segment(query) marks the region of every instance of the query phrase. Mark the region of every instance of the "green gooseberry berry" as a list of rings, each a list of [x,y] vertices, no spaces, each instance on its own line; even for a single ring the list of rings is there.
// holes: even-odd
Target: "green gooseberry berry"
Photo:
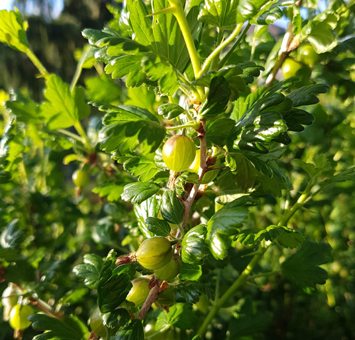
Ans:
[[[142,266],[147,269],[154,270],[160,269],[169,263],[172,257],[173,253],[172,249],[171,244],[166,238],[160,236],[156,236],[145,240],[139,247],[136,253],[136,258],[138,262]]]

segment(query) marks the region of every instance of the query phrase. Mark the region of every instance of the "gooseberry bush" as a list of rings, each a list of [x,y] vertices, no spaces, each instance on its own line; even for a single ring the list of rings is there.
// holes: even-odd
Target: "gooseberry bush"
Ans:
[[[339,194],[352,195],[354,168],[349,166],[354,142],[340,144],[352,136],[347,126],[353,119],[327,120],[327,112],[341,108],[343,117],[352,111],[354,91],[354,37],[348,35],[353,29],[354,6],[344,1],[334,1],[321,13],[315,1],[271,0],[194,0],[184,3],[179,0],[127,0],[119,8],[109,7],[114,17],[103,30],[84,29],[82,33],[88,44],[81,52],[76,71],[70,85],[45,68],[32,51],[26,36],[27,24],[18,11],[0,11],[0,41],[28,56],[38,70],[36,82],[44,83],[43,101],[38,103],[30,98],[30,91],[13,90],[8,94],[1,91],[0,202],[0,278],[3,295],[4,314],[0,339],[11,339],[13,327],[15,338],[43,340],[76,339],[136,340],[145,339],[259,339],[268,336],[276,313],[275,302],[267,302],[270,290],[280,282],[295,290],[295,295],[325,293],[332,308],[332,281],[328,279],[334,235],[325,226]],[[281,17],[289,19],[287,30],[276,40],[267,29]],[[98,76],[84,77],[85,69],[97,69]],[[321,130],[327,125],[340,127],[332,131]]]

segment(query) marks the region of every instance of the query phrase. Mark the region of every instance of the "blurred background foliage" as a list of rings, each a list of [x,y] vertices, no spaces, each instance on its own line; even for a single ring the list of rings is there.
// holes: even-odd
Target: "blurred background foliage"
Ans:
[[[72,313],[86,321],[96,304],[96,292],[85,288],[72,272],[73,265],[81,262],[84,254],[93,253],[103,256],[113,247],[120,255],[133,250],[139,233],[130,205],[121,201],[111,202],[92,193],[95,183],[110,173],[100,174],[97,169],[92,170],[92,183],[84,189],[84,194],[76,198],[70,179],[75,165],[63,165],[63,159],[69,152],[63,140],[47,140],[54,149],[42,148],[43,155],[26,139],[22,139],[27,152],[18,169],[19,181],[33,181],[33,190],[29,192],[11,184],[2,186],[0,209],[0,227],[3,232],[0,242],[5,242],[4,232],[12,225],[12,243],[20,248],[23,259],[7,269],[7,278],[15,282],[36,282],[27,288],[36,292],[42,299],[68,314]],[[311,239],[330,243],[333,249],[333,261],[325,266],[329,274],[329,281],[314,292],[302,292],[279,275],[257,278],[257,288],[253,281],[240,291],[222,311],[237,316],[244,313],[252,318],[253,309],[268,310],[273,314],[272,322],[263,327],[263,336],[244,337],[240,339],[270,339],[350,340],[355,338],[355,182],[349,181],[332,186],[317,195],[292,220],[295,227]],[[292,165],[292,159],[298,158],[309,163],[317,155],[324,155],[337,172],[355,163],[355,71],[354,67],[355,47],[340,44],[334,50],[321,56],[321,61],[311,70],[304,70],[304,81],[322,82],[331,86],[330,92],[320,96],[321,102],[313,106],[311,113],[316,117],[313,125],[298,133],[293,133],[293,139],[281,164],[292,180],[294,193],[303,190],[307,184],[307,174],[300,168]],[[76,58],[85,43],[80,31],[87,27],[100,29],[106,24],[117,25],[119,3],[112,0],[66,0],[62,12],[55,19],[52,15],[56,0],[18,0],[14,2],[23,13],[31,6],[39,9],[39,14],[35,16],[28,13],[28,38],[33,50],[49,71],[59,75],[69,83],[76,68]],[[33,79],[37,72],[26,56],[0,44],[0,88],[7,92],[12,88],[19,89],[37,101],[43,100],[43,81]],[[234,248],[225,264],[232,263],[212,272],[208,278],[213,284],[220,283],[220,293],[227,289],[245,263],[240,255],[252,250]],[[250,208],[250,222],[262,229],[273,223],[280,209],[274,198],[270,195],[260,200],[260,207]],[[275,36],[265,32],[254,51],[253,60],[262,65],[275,43]],[[261,266],[272,272],[277,271],[288,250],[274,247],[264,256]],[[248,35],[234,58],[236,62],[250,59],[253,41]],[[351,5],[346,24],[338,34],[343,39],[354,33],[354,19],[355,5]],[[12,338],[12,330],[0,317],[0,340]],[[214,330],[214,339],[223,339],[229,323],[220,323]],[[156,106],[154,93],[150,93],[141,105],[152,108]],[[129,91],[130,100],[138,105],[141,94],[147,90]],[[83,85],[88,78],[96,74],[95,69],[86,69],[78,83]],[[92,126],[92,135],[98,130],[94,118],[87,121],[87,126]],[[103,160],[118,173],[123,173],[122,168],[116,168],[110,159]],[[37,333],[30,327],[25,334],[25,339],[30,339]],[[214,264],[212,259],[203,266],[207,274]],[[206,53],[213,47],[212,43],[205,46]],[[206,198],[210,205],[214,213],[213,200]],[[0,283],[0,291],[6,288],[7,283]],[[0,131],[2,135],[4,126],[0,120]],[[27,178],[25,173],[29,168],[32,173]],[[333,1],[333,7],[337,6],[341,2]],[[178,335],[173,333],[172,338],[178,339]],[[36,136],[31,134],[30,139],[35,140]],[[25,259],[30,258],[30,266]]]

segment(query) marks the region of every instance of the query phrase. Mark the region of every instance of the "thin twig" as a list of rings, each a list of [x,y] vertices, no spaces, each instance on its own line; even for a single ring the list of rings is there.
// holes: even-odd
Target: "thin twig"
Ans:
[[[150,308],[152,304],[156,301],[160,293],[160,286],[162,282],[161,280],[156,280],[155,283],[155,285],[150,291],[147,298],[144,303],[139,312],[138,317],[141,320],[143,320],[146,314]]]
[[[201,125],[198,131],[200,140],[200,168],[198,173],[199,177],[198,183],[196,183],[193,187],[184,203],[185,210],[183,218],[182,227],[184,231],[188,223],[189,217],[190,219],[191,208],[197,194],[203,177],[207,170],[206,155],[207,148],[206,145],[206,124],[204,120],[202,120]]]

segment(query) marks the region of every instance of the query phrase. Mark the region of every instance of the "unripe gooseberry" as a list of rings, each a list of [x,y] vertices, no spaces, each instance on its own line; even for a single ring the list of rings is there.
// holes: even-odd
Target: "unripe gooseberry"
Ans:
[[[283,76],[285,79],[288,78],[295,76],[298,70],[302,68],[302,65],[294,60],[290,58],[287,58],[282,65],[282,68],[281,68]]]
[[[87,171],[83,170],[77,170],[73,173],[72,178],[73,182],[76,186],[81,188],[87,185],[89,181],[89,174]]]
[[[163,159],[168,168],[176,172],[180,172],[189,168],[195,157],[196,152],[196,148],[194,143],[189,137],[182,135],[177,135],[170,138],[166,142],[163,147],[162,152]]]
[[[132,287],[128,294],[126,298],[126,300],[134,303],[136,307],[141,307],[146,299],[150,291],[148,287],[149,281],[149,279],[143,278],[139,278],[132,281]]]
[[[171,246],[170,242],[164,237],[157,236],[145,240],[139,247],[136,253],[136,258],[139,264],[143,266],[144,268],[152,270],[156,270],[161,268],[168,264],[172,257],[173,252]]]
[[[212,170],[205,173],[202,179],[201,184],[207,184],[211,182],[215,179],[219,172],[219,169],[215,169],[217,170]],[[195,173],[198,173],[200,166],[200,149],[196,150],[196,155],[194,160],[189,169],[190,170]],[[220,167],[221,165],[221,159],[217,159],[217,160],[214,166],[212,167]]]
[[[164,306],[168,306],[173,305],[175,301],[174,294],[174,289],[172,286],[168,286],[161,294],[159,294],[157,301],[160,305]]]
[[[23,330],[27,328],[31,325],[31,321],[27,319],[30,315],[34,313],[34,311],[32,307],[28,305],[19,305],[19,304],[14,306],[11,310],[10,314],[9,319],[10,326],[14,329],[21,330]]]
[[[88,322],[91,329],[95,334],[103,338],[106,338],[107,333],[106,332],[106,328],[103,324],[102,317],[101,319],[100,311],[99,307],[95,308],[95,309],[90,317]]]
[[[299,51],[300,61],[301,61],[312,68],[314,64],[318,62],[319,58],[319,56],[311,45],[304,45],[300,47]]]
[[[170,281],[174,279],[179,273],[180,269],[180,262],[178,258],[172,257],[172,258],[168,264],[161,268],[155,271],[155,274],[158,279],[166,281]]]

